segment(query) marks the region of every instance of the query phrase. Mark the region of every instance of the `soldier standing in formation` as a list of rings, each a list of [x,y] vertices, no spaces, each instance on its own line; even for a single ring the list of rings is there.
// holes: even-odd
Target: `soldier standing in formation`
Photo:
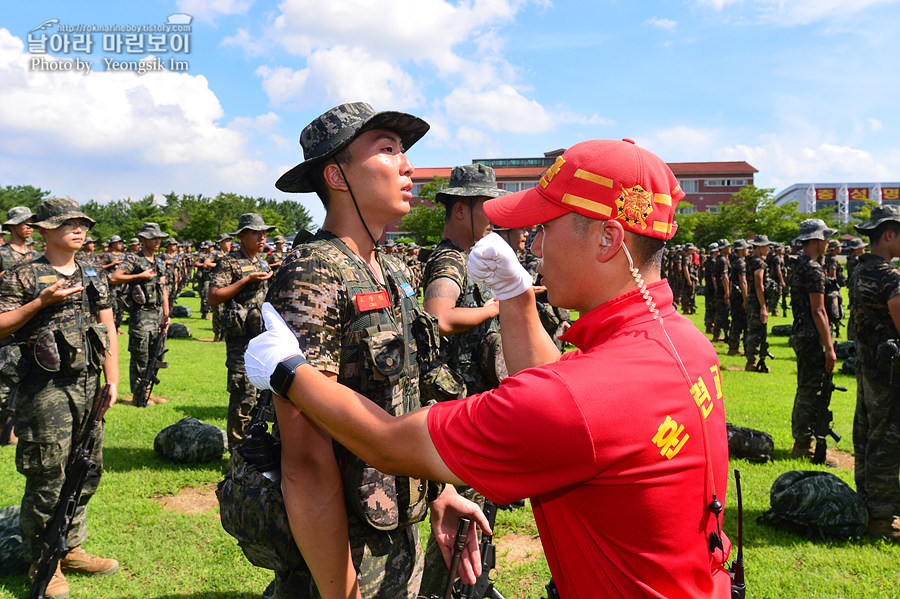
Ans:
[[[417,352],[432,350],[420,345],[413,333],[414,322],[428,322],[419,312],[415,291],[405,276],[402,264],[377,250],[376,241],[389,223],[407,213],[412,195],[412,165],[404,153],[426,133],[428,124],[414,116],[397,112],[375,113],[366,103],[352,103],[333,108],[306,126],[299,137],[305,160],[283,176],[275,185],[285,192],[316,192],[326,207],[324,227],[311,240],[296,247],[278,273],[267,298],[297,336],[309,341],[307,361],[329,378],[367,396],[390,414],[400,415],[420,406]],[[470,513],[481,513],[476,506],[458,496],[449,485],[444,489],[427,481],[380,474],[337,444],[288,401],[276,396],[275,403],[282,444],[282,486],[292,531],[321,596],[351,596],[357,592],[364,598],[415,599],[421,583],[423,556],[416,522],[424,518],[426,502],[432,507],[432,526],[442,542],[454,536],[457,518],[450,506],[469,505]],[[385,512],[394,531],[375,527],[380,515],[361,498],[345,503],[345,489],[358,489],[362,471],[376,480],[366,498],[395,483],[400,493],[398,510]],[[306,588],[284,582],[297,572],[276,573],[275,597],[304,597]]]
[[[165,241],[165,250],[161,256],[165,269],[164,272],[166,280],[166,295],[169,299],[170,310],[174,305],[179,287],[182,280],[179,265],[178,243],[175,239],[170,237]]]
[[[729,277],[729,257],[731,253],[731,243],[726,239],[722,239],[717,242],[719,253],[715,260],[713,276],[715,280],[714,317],[712,336],[712,342],[721,341],[720,333],[727,336],[729,329],[729,317],[732,282]]]
[[[284,247],[285,245],[285,237],[281,235],[278,235],[273,238],[274,249],[266,256],[266,260],[269,266],[273,271],[277,271],[284,261],[285,253]]]
[[[747,337],[745,345],[746,371],[758,371],[757,358],[761,349],[761,344],[767,334],[768,310],[765,294],[765,289],[767,277],[767,264],[766,257],[770,251],[770,243],[767,235],[756,235],[752,242],[753,252],[746,260],[746,269],[748,285],[747,306]]]
[[[208,297],[210,274],[215,265],[211,255],[211,247],[208,241],[202,241],[199,247],[200,251],[194,264],[198,286],[198,292],[201,302],[201,319],[209,319],[210,307],[208,301]]]
[[[85,240],[84,244],[81,250],[76,253],[76,259],[92,265],[97,261],[98,257],[94,250],[96,242],[92,237],[88,236]]]
[[[843,300],[840,289],[846,285],[842,264],[838,258],[841,252],[841,243],[836,240],[830,240],[827,247],[827,252],[824,256],[823,266],[826,278],[826,295],[825,299],[830,325],[834,333],[835,338],[839,337],[843,316]]]
[[[705,330],[706,334],[712,334],[715,321],[715,299],[717,292],[717,288],[716,279],[714,275],[716,260],[719,254],[718,242],[712,242],[707,247],[708,253],[704,262],[704,271],[705,289],[704,294],[705,310],[704,316]]]
[[[783,245],[777,242],[770,243],[770,250],[766,257],[766,262],[769,277],[775,282],[774,306],[772,302],[768,303],[769,312],[773,316],[779,316],[778,304],[779,298],[782,302],[782,308],[784,308],[785,316],[787,316],[786,307],[786,278],[784,259],[783,254],[784,250]]]
[[[790,344],[797,357],[797,387],[792,414],[792,432],[794,440],[792,454],[793,458],[808,459],[812,456],[810,446],[814,433],[817,398],[822,388],[827,372],[833,372],[836,359],[825,303],[826,284],[824,271],[817,259],[826,249],[828,239],[836,232],[819,219],[808,219],[800,222],[799,233],[794,241],[803,243],[801,253],[790,277],[791,305],[794,319],[790,337]]]
[[[100,256],[99,265],[103,268],[110,279],[112,308],[114,313],[114,317],[116,334],[120,334],[120,328],[123,320],[124,308],[124,285],[118,284],[111,280],[112,275],[119,266],[123,263],[125,255],[123,251],[123,239],[118,235],[112,235],[109,240],[109,251],[105,252]]]
[[[34,216],[29,208],[24,206],[18,206],[10,209],[7,214],[7,220],[3,224],[3,228],[10,232],[10,241],[0,246],[0,274],[20,262],[30,261],[38,257],[38,253],[34,251],[27,245],[26,241],[33,233],[32,221]]]
[[[685,258],[683,268],[683,287],[681,305],[684,314],[696,314],[696,289],[699,284],[699,271],[700,261],[696,246],[692,243],[688,243],[684,245],[685,251]]]
[[[166,237],[156,222],[145,222],[139,233],[141,250],[127,255],[111,277],[114,282],[125,286],[125,300],[129,313],[130,386],[134,404],[144,378],[149,361],[151,348],[156,344],[159,335],[166,335],[169,317],[169,304],[166,289],[165,267],[162,261],[156,254],[162,240]],[[166,403],[164,398],[147,398],[148,403]]]
[[[900,540],[900,529],[896,517],[900,512],[900,401],[900,283],[900,270],[890,262],[900,256],[900,212],[895,206],[885,205],[873,209],[869,220],[854,227],[861,233],[870,237],[871,253],[860,255],[850,282],[857,357],[856,373],[858,390],[853,430],[856,488],[869,510],[869,534]]]
[[[226,233],[220,233],[216,241],[216,247],[212,248],[210,255],[210,259],[212,263],[212,268],[209,273],[210,280],[215,269],[219,262],[232,252],[232,237]],[[221,313],[222,309],[221,305],[216,306],[210,303],[210,310],[212,314],[212,328],[214,335],[213,342],[224,341],[221,324]]]
[[[268,232],[276,228],[265,224],[262,215],[254,213],[245,213],[240,216],[237,230],[230,234],[239,238],[240,246],[228,255],[216,258],[216,266],[211,275],[209,283],[209,304],[214,308],[221,307],[221,326],[226,345],[226,366],[228,370],[227,389],[229,393],[229,401],[227,421],[227,440],[230,453],[243,440],[245,428],[251,417],[250,412],[257,404],[258,392],[247,378],[243,355],[250,339],[264,330],[259,307],[264,301],[272,271],[263,258]]]
[[[745,239],[737,239],[733,245],[733,252],[730,259],[728,279],[731,285],[730,298],[730,328],[726,330],[726,340],[729,345],[728,355],[737,355],[743,341],[746,350],[747,309],[746,303],[748,291],[746,261],[749,247]]]
[[[12,336],[26,358],[27,370],[19,382],[18,392],[23,400],[16,412],[15,430],[19,440],[16,450],[16,468],[26,479],[20,514],[20,527],[26,556],[31,562],[30,575],[36,572],[41,548],[40,539],[59,502],[73,441],[80,437],[93,401],[99,390],[101,368],[111,388],[110,404],[115,403],[118,381],[118,345],[105,272],[73,259],[94,221],[85,215],[74,200],[67,198],[48,198],[36,208],[35,224],[46,241],[44,254],[32,261],[21,263],[7,271],[0,280],[0,337]],[[91,556],[80,546],[87,536],[85,520],[86,507],[98,487],[102,472],[103,424],[98,429],[92,457],[99,466],[86,480],[65,541],[69,551],[61,560],[46,590],[45,597],[67,597],[70,589],[63,573],[110,574],[119,569],[117,560]]]

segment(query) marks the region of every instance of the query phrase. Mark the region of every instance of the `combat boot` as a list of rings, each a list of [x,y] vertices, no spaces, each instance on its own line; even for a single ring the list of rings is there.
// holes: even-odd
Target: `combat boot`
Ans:
[[[79,546],[70,550],[67,554],[60,562],[61,569],[70,572],[85,574],[108,575],[116,572],[119,568],[119,563],[114,559],[97,557],[89,554]]]
[[[61,564],[57,562],[57,566],[47,586],[43,596],[49,599],[64,599],[69,597],[69,585],[61,571]],[[30,566],[28,574],[29,583],[30,581],[32,584],[39,565],[35,563]]]
[[[744,370],[747,371],[752,372],[756,372],[758,369],[756,363],[752,361],[747,360]]]
[[[895,519],[891,518],[870,518],[867,527],[867,535],[877,537],[885,538],[895,542],[900,541],[900,530]]]
[[[810,445],[810,440],[804,441],[795,441],[792,451],[792,457],[796,459],[809,459],[813,457],[814,453]]]

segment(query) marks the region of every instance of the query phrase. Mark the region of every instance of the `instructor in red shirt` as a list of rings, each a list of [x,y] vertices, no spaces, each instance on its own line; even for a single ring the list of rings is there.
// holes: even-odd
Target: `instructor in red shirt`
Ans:
[[[268,331],[251,342],[245,359],[253,383],[285,396],[338,441],[383,472],[470,485],[498,504],[529,496],[545,553],[561,597],[730,597],[730,581],[724,564],[731,546],[722,530],[728,463],[723,396],[716,352],[703,334],[673,308],[671,289],[658,273],[664,245],[675,233],[674,208],[684,194],[670,169],[660,158],[629,141],[597,140],[577,144],[565,152],[532,189],[487,201],[483,209],[495,225],[511,228],[542,225],[533,242],[551,304],[576,310],[582,315],[562,338],[578,349],[561,356],[537,317],[531,277],[519,264],[512,249],[495,234],[475,245],[469,259],[469,275],[488,284],[499,301],[504,352],[510,375],[496,390],[392,417],[360,395],[329,380],[303,362],[304,339],[295,337],[270,306],[263,307]],[[472,561],[464,561],[463,579],[473,577]],[[466,551],[478,550],[472,536]],[[444,534],[445,556],[451,540]]]

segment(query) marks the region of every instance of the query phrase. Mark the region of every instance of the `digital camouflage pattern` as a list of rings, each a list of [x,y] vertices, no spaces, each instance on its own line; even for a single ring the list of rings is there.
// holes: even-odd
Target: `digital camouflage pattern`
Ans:
[[[223,430],[213,425],[204,423],[192,417],[186,417],[160,431],[154,439],[154,450],[162,456],[172,461],[180,463],[203,463],[220,459],[225,451],[226,436]]]
[[[768,433],[750,428],[734,426],[730,424],[726,424],[729,452],[731,457],[762,463],[773,460],[774,452],[774,440]]]
[[[20,252],[13,248],[11,244],[7,243],[0,247],[0,272],[8,270],[13,266],[21,262],[27,262],[37,258],[42,254],[32,249],[27,249],[24,253]]]
[[[114,314],[114,318],[117,329],[120,327],[123,320],[125,308],[124,300],[124,296],[126,285],[120,284],[118,285],[111,285],[112,295],[112,307]],[[121,251],[107,251],[100,254],[97,261],[102,270],[109,276],[122,264],[118,261],[124,261],[125,253]]]
[[[725,303],[725,286],[724,275],[728,272],[729,264],[728,256],[721,254],[715,258],[713,266],[713,276],[715,280],[715,295],[713,299],[714,309],[714,315],[712,333],[714,338],[718,338],[720,333],[727,334],[729,330],[729,316],[730,306]]]
[[[479,360],[478,349],[482,340],[489,331],[499,331],[498,319],[492,318],[462,333],[444,337],[438,358],[423,374],[423,380],[430,380],[429,371],[441,370],[439,377],[424,392],[423,401],[443,401],[482,392],[495,387],[483,371]],[[470,282],[467,275],[467,253],[450,239],[443,239],[434,249],[425,265],[423,275],[423,286],[426,290],[433,281],[442,278],[448,278],[459,287],[460,293],[455,306],[469,308],[484,306],[492,297],[489,288],[483,284]],[[460,379],[466,387],[460,390],[457,384]],[[450,373],[445,372],[440,366],[446,366]]]
[[[64,470],[69,458],[73,440],[80,437],[93,400],[100,387],[100,368],[109,344],[106,327],[95,322],[100,310],[110,308],[106,275],[98,269],[93,277],[87,275],[91,270],[81,263],[73,274],[67,277],[58,274],[43,256],[33,262],[20,264],[5,273],[0,280],[0,312],[7,312],[28,303],[44,288],[62,278],[62,286],[84,286],[84,291],[70,295],[67,300],[44,308],[14,334],[29,363],[18,389],[20,401],[16,414],[15,432],[19,439],[16,449],[16,468],[27,479],[21,506],[20,523],[26,554],[33,562],[40,553],[38,540],[56,508],[64,481]],[[85,515],[86,506],[97,489],[102,473],[103,425],[97,428],[97,437],[92,457],[99,467],[88,475],[66,541],[69,547],[79,546],[86,536]],[[38,356],[47,365],[58,359],[59,371],[47,371],[35,362]]]
[[[731,318],[729,327],[726,331],[730,352],[737,353],[743,341],[746,350],[746,337],[748,317],[744,301],[743,292],[740,286],[741,279],[748,280],[746,264],[746,258],[732,254],[730,258],[729,273],[729,279],[731,287],[730,300],[730,314]]]
[[[759,518],[763,523],[816,540],[827,541],[842,541],[858,538],[865,532],[868,522],[868,514],[862,499],[844,482],[834,474],[820,471],[790,471],[779,476],[774,482],[770,492],[771,507]]]
[[[404,275],[402,265],[390,257],[378,254],[387,284],[387,289],[376,282],[368,266],[339,239],[327,231],[320,231],[312,240],[295,248],[273,278],[267,299],[282,316],[298,338],[309,362],[319,370],[336,374],[339,382],[363,394],[392,415],[399,415],[419,406],[417,348],[412,324],[419,310],[414,291]],[[358,517],[358,506],[348,507],[349,537],[353,562],[358,574],[363,598],[414,598],[421,583],[422,555],[417,526],[413,525],[391,532],[378,531]],[[336,457],[343,473],[345,493],[350,497],[355,496],[360,480],[348,481],[349,475],[360,461],[336,444]],[[386,293],[391,307],[373,308],[373,293]],[[403,365],[387,364],[387,356],[393,360],[403,355]],[[410,489],[419,489],[421,482],[413,479],[406,483]]]
[[[887,341],[900,338],[886,303],[900,293],[900,270],[882,258],[873,254],[862,254],[851,282],[851,293],[856,331],[857,365],[857,400],[853,431],[855,462],[855,477],[858,492],[867,505],[872,518],[887,519],[900,514],[900,409],[900,358],[893,360],[893,370],[887,362],[884,349],[879,353],[879,346],[884,347]]]
[[[265,299],[271,278],[263,281],[247,282],[231,300],[221,305],[226,348],[226,367],[228,371],[227,389],[229,393],[229,402],[227,422],[228,448],[233,452],[234,448],[244,438],[244,430],[251,417],[251,412],[257,401],[259,392],[248,380],[244,363],[244,354],[250,339],[263,331],[260,309]],[[271,272],[262,255],[258,254],[252,260],[240,248],[218,259],[210,277],[209,287],[221,288],[228,286],[253,272]],[[235,326],[230,326],[225,322],[234,322]]]
[[[214,335],[217,339],[222,339],[221,316],[223,307],[221,304],[214,307],[208,307],[208,311],[212,312],[212,327]],[[209,252],[209,258],[217,267],[219,262],[226,258],[227,254],[216,247]],[[207,305],[208,303],[208,297],[209,287],[213,285],[211,280],[216,267],[213,267],[208,273],[209,280],[205,288],[207,296]]]
[[[757,272],[763,271],[763,287],[767,278],[768,268],[766,261],[757,255],[752,254],[747,257],[747,280],[748,286],[747,309],[747,336],[745,346],[745,355],[748,362],[755,362],[759,356],[760,346],[765,337],[767,324],[763,323],[760,318],[761,306],[758,299],[757,291]],[[763,289],[758,291],[764,294],[765,290]]]
[[[797,356],[797,378],[798,384],[792,414],[792,431],[795,442],[808,442],[812,439],[817,400],[825,378],[825,353],[819,334],[813,322],[809,293],[825,293],[825,276],[822,268],[817,261],[807,256],[800,255],[791,275],[791,305],[794,319],[789,343]]]
[[[147,281],[134,281],[124,285],[125,304],[129,311],[128,348],[130,355],[129,373],[130,377],[130,392],[136,394],[141,385],[143,375],[149,362],[151,349],[157,341],[159,334],[159,328],[163,313],[162,301],[165,293],[164,280],[165,267],[161,259],[155,257],[150,259],[139,252],[126,254],[123,262],[118,268],[123,274],[132,275],[147,271],[155,272],[155,277]]]
[[[25,558],[22,535],[19,523],[20,506],[7,506],[0,509],[0,576],[11,576],[24,574],[29,565]]]

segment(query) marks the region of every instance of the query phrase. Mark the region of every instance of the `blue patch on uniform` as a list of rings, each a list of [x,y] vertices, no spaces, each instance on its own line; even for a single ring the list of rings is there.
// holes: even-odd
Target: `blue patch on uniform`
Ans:
[[[85,274],[88,276],[96,276],[96,271],[92,269],[88,269],[90,270],[85,270]]]
[[[414,291],[412,287],[409,283],[402,283],[401,287],[408,297],[412,297],[414,295]]]

